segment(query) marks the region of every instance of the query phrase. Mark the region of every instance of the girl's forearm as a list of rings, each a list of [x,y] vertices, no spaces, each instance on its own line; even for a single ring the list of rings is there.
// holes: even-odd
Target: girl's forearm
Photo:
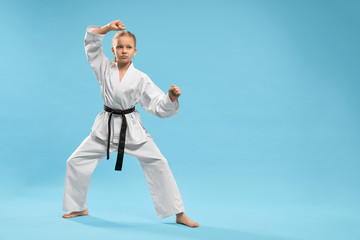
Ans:
[[[92,31],[92,33],[99,34],[105,34],[111,31],[111,28],[110,30],[109,25],[105,25],[105,26],[98,28]]]
[[[115,20],[104,26],[96,29],[92,31],[92,33],[99,34],[105,34],[111,31],[118,31],[125,30],[125,27],[123,23],[119,20]]]

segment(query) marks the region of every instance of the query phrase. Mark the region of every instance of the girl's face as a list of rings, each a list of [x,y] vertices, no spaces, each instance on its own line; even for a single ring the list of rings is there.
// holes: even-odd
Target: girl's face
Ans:
[[[136,50],[133,38],[132,38],[129,36],[120,36],[122,37],[118,37],[116,41],[112,47],[112,52],[116,57],[117,62],[119,62],[125,64],[130,62],[132,58],[132,57],[136,55]]]

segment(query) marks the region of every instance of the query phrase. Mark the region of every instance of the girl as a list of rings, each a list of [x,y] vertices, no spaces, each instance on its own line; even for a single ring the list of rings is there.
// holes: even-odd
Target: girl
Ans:
[[[166,95],[156,86],[146,74],[136,69],[131,60],[136,54],[136,39],[133,34],[125,30],[124,24],[118,19],[102,27],[94,26],[88,26],[85,36],[85,50],[87,58],[101,87],[101,91],[104,103],[104,111],[98,114],[96,118],[90,134],[67,160],[63,206],[63,210],[69,212],[62,217],[67,218],[88,215],[87,202],[86,197],[92,173],[99,162],[105,158],[109,159],[109,154],[114,151],[118,152],[115,170],[121,170],[124,152],[134,156],[139,160],[145,174],[157,215],[161,219],[176,214],[176,222],[191,227],[198,227],[199,224],[189,219],[184,213],[184,206],[177,186],[167,161],[162,155],[149,134],[142,125],[139,113],[133,108],[138,102],[148,112],[162,118],[173,116],[178,112],[179,106],[178,98],[181,94],[180,89],[173,84]],[[102,40],[109,31],[121,31],[115,34],[112,43],[112,52],[115,56],[113,63],[104,54],[102,48]]]

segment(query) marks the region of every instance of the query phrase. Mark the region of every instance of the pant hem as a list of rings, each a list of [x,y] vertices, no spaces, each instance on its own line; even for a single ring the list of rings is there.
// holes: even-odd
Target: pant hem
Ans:
[[[167,214],[162,214],[156,216],[160,219],[163,219],[171,216],[185,211],[185,209],[183,206],[182,208],[175,210]]]
[[[87,209],[87,208],[82,209],[78,210],[77,209],[73,210],[75,209],[70,210],[65,208],[63,208],[63,211],[68,212],[79,211],[83,211]]]

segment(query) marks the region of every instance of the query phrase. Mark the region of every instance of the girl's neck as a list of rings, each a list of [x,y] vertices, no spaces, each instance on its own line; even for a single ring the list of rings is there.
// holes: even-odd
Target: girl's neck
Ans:
[[[126,71],[128,69],[132,62],[131,61],[129,62],[124,64],[122,63],[117,62],[117,64],[119,71]]]

